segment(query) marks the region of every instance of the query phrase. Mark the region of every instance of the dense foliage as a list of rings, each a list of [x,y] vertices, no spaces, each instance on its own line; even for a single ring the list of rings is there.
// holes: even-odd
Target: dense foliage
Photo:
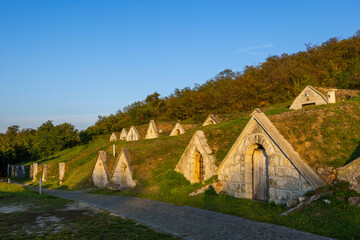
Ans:
[[[234,72],[228,69],[221,72],[214,78],[201,85],[196,85],[192,88],[177,89],[169,96],[162,98],[156,92],[148,96],[145,100],[136,102],[107,117],[100,116],[96,124],[85,131],[91,135],[96,135],[116,131],[120,131],[122,127],[127,127],[148,122],[150,119],[165,120],[189,119],[195,121],[203,120],[208,113],[233,113],[287,101],[295,97],[307,85],[332,88],[355,89],[360,89],[360,31],[352,37],[345,39],[332,38],[320,45],[306,44],[306,51],[278,56],[269,56],[265,62],[256,66],[246,66],[242,72]]]
[[[49,156],[55,153],[70,147],[72,147],[80,143],[80,139],[78,135],[78,131],[74,128],[74,126],[68,123],[64,123],[56,126],[50,121],[48,121],[41,125],[37,130],[31,129],[22,129],[21,131],[19,126],[15,125],[9,127],[5,134],[0,135],[0,162],[2,170],[6,169],[6,164],[10,163],[12,164],[30,161]]]

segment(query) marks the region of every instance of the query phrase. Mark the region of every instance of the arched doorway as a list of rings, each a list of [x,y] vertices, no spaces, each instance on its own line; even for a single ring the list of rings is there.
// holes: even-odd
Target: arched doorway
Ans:
[[[180,134],[180,130],[178,129],[176,129],[175,134],[177,136],[181,135]]]
[[[126,182],[127,177],[126,175],[127,165],[124,163],[122,163],[120,169],[120,182],[122,186],[125,185],[126,185],[126,184],[127,180]]]
[[[252,173],[253,177],[252,178],[253,199],[264,201],[268,201],[268,157],[265,150],[262,146],[257,145],[254,149],[252,155],[252,163],[253,169]]]
[[[194,154],[195,167],[194,170],[194,176],[195,182],[200,182],[204,181],[204,172],[203,157],[199,151],[197,149]]]

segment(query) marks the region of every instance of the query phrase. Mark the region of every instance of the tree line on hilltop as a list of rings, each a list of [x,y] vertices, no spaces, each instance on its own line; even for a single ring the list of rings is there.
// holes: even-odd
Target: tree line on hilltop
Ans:
[[[148,96],[142,101],[135,102],[114,114],[107,116],[99,116],[95,125],[88,128],[86,132],[91,135],[107,134],[115,131],[119,131],[124,127],[147,123],[150,119],[170,121],[189,119],[195,121],[201,121],[210,113],[219,114],[239,112],[278,103],[289,101],[299,94],[306,85],[322,87],[346,89],[360,89],[360,30],[355,35],[347,39],[331,38],[320,45],[305,44],[307,50],[292,54],[283,54],[279,56],[269,56],[265,62],[255,66],[246,66],[242,72],[234,72],[228,68],[201,85],[196,85],[192,88],[177,89],[169,96],[161,98],[157,92]]]
[[[307,50],[292,54],[283,54],[279,56],[270,56],[262,63],[256,66],[246,66],[242,72],[234,72],[228,68],[201,85],[197,84],[192,88],[175,89],[173,93],[163,98],[156,92],[148,96],[144,100],[135,102],[114,114],[107,116],[99,116],[97,122],[84,131],[78,132],[73,125],[66,123],[54,126],[51,121],[44,123],[37,129],[22,129],[18,126],[10,126],[5,134],[0,134],[0,162],[3,174],[7,163],[16,163],[39,159],[50,156],[59,151],[90,141],[93,136],[119,131],[123,128],[146,123],[151,119],[159,121],[167,121],[186,120],[198,122],[203,120],[208,113],[221,114],[229,114],[269,105],[288,101],[294,98],[307,85],[332,88],[353,89],[360,89],[360,30],[355,35],[347,39],[331,38],[320,45],[305,44]]]
[[[54,125],[52,121],[48,121],[37,128],[37,130],[31,129],[22,129],[21,131],[18,125],[9,126],[5,134],[0,135],[0,164],[1,166],[0,177],[5,175],[7,164],[13,164],[31,161],[50,156],[60,151],[77,145],[81,143],[81,138],[79,137],[79,133],[74,126],[68,123],[64,123],[59,125]]]

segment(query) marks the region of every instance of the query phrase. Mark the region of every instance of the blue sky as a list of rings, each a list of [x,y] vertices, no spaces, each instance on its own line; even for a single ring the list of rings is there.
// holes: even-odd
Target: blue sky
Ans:
[[[37,128],[41,123],[52,119],[56,124],[66,122],[72,123],[80,130],[94,124],[98,115],[108,115],[136,101],[141,100],[156,91],[163,96],[169,95],[176,88],[192,87],[196,83],[203,83],[228,67],[235,71],[240,71],[247,65],[262,63],[268,56],[305,50],[304,44],[309,42],[320,44],[332,37],[340,37],[347,38],[360,29],[360,1],[168,1],[40,1],[0,0],[0,132],[5,132],[8,126],[16,124],[23,128]]]

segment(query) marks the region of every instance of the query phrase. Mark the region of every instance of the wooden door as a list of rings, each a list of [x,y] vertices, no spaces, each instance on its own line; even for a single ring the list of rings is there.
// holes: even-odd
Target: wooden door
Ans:
[[[253,156],[253,198],[257,200],[266,201],[268,200],[267,193],[268,186],[267,179],[267,156],[264,149],[260,148],[254,151]]]
[[[195,156],[195,169],[194,173],[195,177],[194,177],[196,182],[202,182],[204,179],[204,171],[203,158],[200,152],[196,151]]]
[[[199,162],[199,182],[205,181],[204,180],[204,173],[203,158],[201,154],[200,153]]]
[[[122,186],[126,184],[127,177],[126,175],[127,165],[123,163],[122,162],[120,169],[120,182]]]

